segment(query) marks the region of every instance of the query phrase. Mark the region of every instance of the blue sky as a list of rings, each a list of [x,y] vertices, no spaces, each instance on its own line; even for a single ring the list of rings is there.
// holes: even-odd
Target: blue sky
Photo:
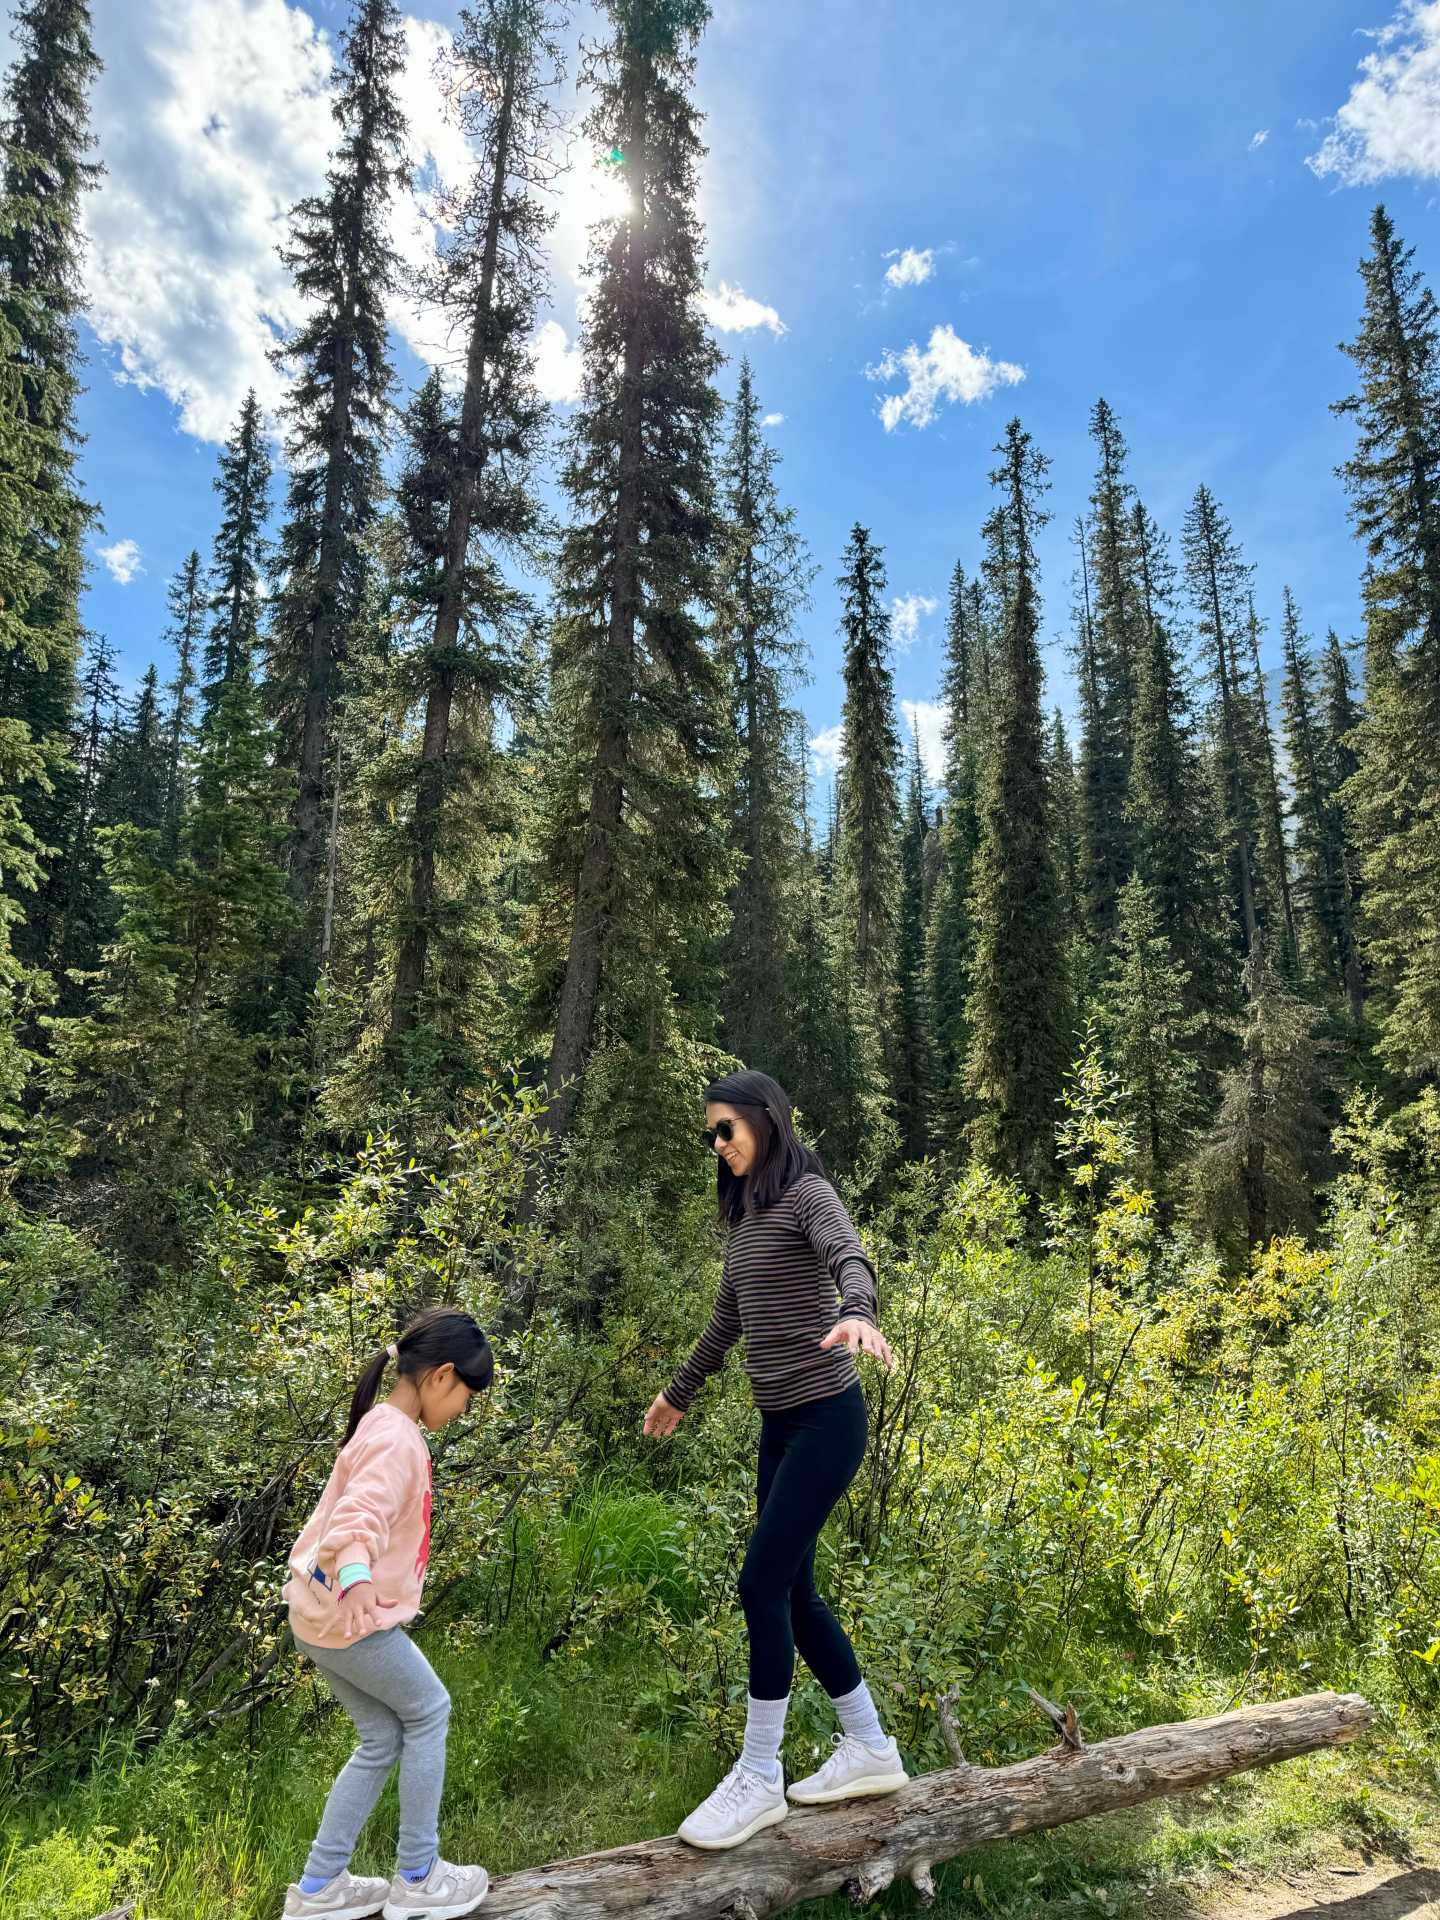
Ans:
[[[816,677],[800,696],[823,759],[841,708],[835,574],[850,525],[863,521],[882,545],[898,602],[896,689],[933,752],[946,585],[955,559],[975,560],[995,441],[1016,412],[1053,463],[1043,581],[1051,697],[1069,707],[1070,529],[1091,485],[1087,411],[1101,393],[1119,413],[1140,492],[1173,536],[1201,480],[1221,498],[1252,561],[1272,661],[1283,585],[1292,585],[1311,633],[1357,631],[1359,558],[1335,472],[1350,431],[1327,410],[1350,382],[1337,342],[1355,332],[1368,213],[1382,196],[1432,279],[1439,277],[1433,182],[1440,173],[1440,0],[1295,0],[1185,7],[1116,0],[985,8],[923,0],[719,0],[698,63],[709,150],[702,188],[713,311],[732,364],[747,352],[783,458],[783,483],[820,569],[806,626]],[[128,677],[157,655],[166,583],[192,545],[209,554],[216,441],[249,379],[279,398],[262,350],[271,327],[293,317],[272,248],[286,208],[322,168],[328,131],[321,86],[342,7],[321,0],[101,0],[94,24],[106,66],[95,115],[108,182],[88,207],[92,300],[83,478],[102,509],[85,617],[115,641]],[[573,370],[585,215],[599,203],[583,166],[564,188],[545,367],[557,395]],[[426,69],[456,9],[416,5],[407,93],[428,177],[463,166],[462,144],[440,119]],[[423,314],[404,315],[397,349],[407,383],[445,351]],[[424,213],[407,210],[402,243],[413,255],[430,243]]]

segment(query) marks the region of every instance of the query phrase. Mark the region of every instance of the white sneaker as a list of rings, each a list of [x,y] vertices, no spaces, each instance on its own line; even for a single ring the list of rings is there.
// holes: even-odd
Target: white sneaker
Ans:
[[[397,1872],[388,1887],[388,1895],[383,1908],[383,1920],[452,1920],[460,1920],[480,1906],[489,1890],[488,1870],[476,1865],[455,1865],[437,1857],[428,1874],[421,1881],[407,1881]]]
[[[677,1835],[692,1846],[708,1850],[720,1850],[738,1846],[759,1831],[784,1819],[787,1813],[783,1769],[773,1786],[738,1762],[709,1795],[680,1825]]]
[[[390,1882],[382,1878],[352,1876],[347,1870],[342,1870],[326,1887],[313,1894],[303,1893],[297,1881],[288,1887],[283,1912],[286,1920],[362,1920],[379,1913],[390,1891]]]
[[[832,1735],[835,1750],[816,1772],[793,1783],[788,1790],[790,1800],[799,1805],[823,1804],[853,1797],[883,1795],[898,1791],[908,1780],[893,1737],[888,1737],[881,1749],[871,1748],[851,1735]]]

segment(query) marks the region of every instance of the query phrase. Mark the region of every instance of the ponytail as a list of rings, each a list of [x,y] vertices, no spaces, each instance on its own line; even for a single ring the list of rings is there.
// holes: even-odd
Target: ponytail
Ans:
[[[388,1360],[396,1360],[397,1376],[418,1379],[443,1364],[451,1364],[462,1381],[475,1392],[489,1389],[493,1376],[493,1355],[486,1335],[471,1315],[453,1306],[430,1308],[412,1318],[397,1340],[375,1354],[361,1376],[354,1393],[342,1448],[350,1441],[364,1416],[373,1408]]]

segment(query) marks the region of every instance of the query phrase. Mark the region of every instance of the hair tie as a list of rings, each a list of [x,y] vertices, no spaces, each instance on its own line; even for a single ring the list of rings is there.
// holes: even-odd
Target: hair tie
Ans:
[[[398,1364],[399,1356],[398,1345],[394,1342],[387,1344],[386,1353],[390,1360]]]

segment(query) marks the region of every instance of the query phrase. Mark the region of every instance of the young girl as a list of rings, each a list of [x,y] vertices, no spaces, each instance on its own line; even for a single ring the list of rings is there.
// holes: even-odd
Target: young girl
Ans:
[[[648,1409],[643,1431],[656,1437],[673,1433],[706,1377],[716,1371],[743,1330],[746,1338],[745,1364],[762,1418],[757,1477],[757,1521],[740,1576],[740,1594],[750,1640],[747,1721],[742,1755],[711,1795],[679,1826],[679,1837],[700,1848],[729,1848],[785,1817],[788,1805],[779,1755],[797,1648],[830,1696],[843,1729],[833,1754],[816,1773],[790,1785],[789,1800],[807,1805],[896,1791],[907,1780],[895,1742],[884,1733],[847,1635],[814,1586],[815,1547],[826,1519],[852,1480],[864,1455],[869,1421],[853,1354],[864,1352],[893,1367],[893,1355],[878,1329],[874,1270],[817,1155],[796,1139],[788,1096],[769,1075],[747,1070],[712,1084],[706,1091],[706,1139],[717,1156],[717,1201],[729,1229],[718,1302],[694,1352]]]
[[[363,1372],[352,1401],[348,1428],[324,1493],[291,1551],[285,1590],[293,1636],[356,1725],[360,1742],[334,1784],[301,1880],[287,1889],[286,1920],[359,1920],[380,1911],[386,1920],[457,1920],[481,1903],[489,1886],[484,1867],[447,1864],[438,1854],[437,1823],[444,1773],[450,1695],[404,1628],[418,1613],[431,1536],[431,1456],[420,1429],[436,1432],[467,1410],[472,1394],[490,1387],[494,1360],[485,1334],[470,1315],[451,1306],[422,1312]],[[397,1870],[393,1879],[357,1878],[347,1870],[353,1849],[398,1759],[400,1820]],[[395,1364],[397,1381],[385,1402],[373,1404],[388,1362]]]

